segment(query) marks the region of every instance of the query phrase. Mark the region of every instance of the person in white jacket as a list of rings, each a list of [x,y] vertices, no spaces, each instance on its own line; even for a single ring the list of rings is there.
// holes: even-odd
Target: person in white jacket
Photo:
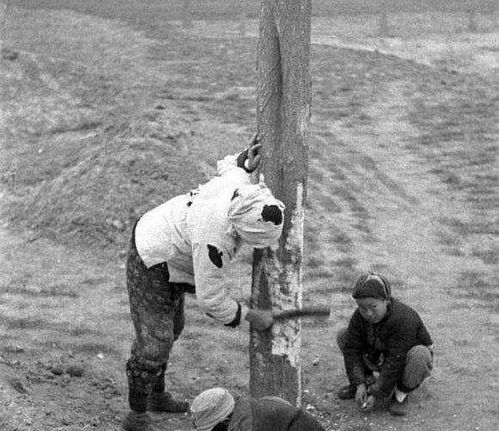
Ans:
[[[135,337],[126,369],[128,382],[130,410],[123,425],[126,431],[151,431],[155,429],[146,411],[185,412],[189,407],[187,402],[175,400],[165,389],[164,375],[172,346],[181,333],[184,325],[184,292],[195,293],[201,309],[210,317],[229,327],[235,327],[248,320],[258,330],[266,330],[273,324],[271,311],[250,309],[230,297],[223,287],[225,269],[235,257],[243,242],[254,248],[275,247],[282,232],[284,206],[263,183],[251,184],[250,175],[260,164],[260,145],[256,136],[247,149],[238,155],[228,156],[217,164],[217,176],[197,189],[171,199],[143,215],[134,226],[127,258],[127,282],[132,320],[135,328]]]

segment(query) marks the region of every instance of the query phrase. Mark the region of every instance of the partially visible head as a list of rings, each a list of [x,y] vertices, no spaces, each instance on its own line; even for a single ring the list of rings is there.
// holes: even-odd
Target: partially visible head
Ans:
[[[385,317],[387,312],[391,297],[391,288],[387,279],[379,274],[369,272],[359,277],[354,286],[352,296],[356,301],[361,316],[370,323],[377,323]]]
[[[284,216],[283,212],[285,207],[281,201],[275,198],[267,187],[261,184],[250,184],[240,187],[235,191],[230,204],[228,212],[229,223],[230,222],[241,239],[247,244],[255,248],[275,247],[282,232],[283,222]]]
[[[210,431],[218,424],[222,422],[232,413],[235,402],[233,396],[224,388],[217,387],[205,391],[198,395],[193,401],[190,408],[193,424],[196,431]]]

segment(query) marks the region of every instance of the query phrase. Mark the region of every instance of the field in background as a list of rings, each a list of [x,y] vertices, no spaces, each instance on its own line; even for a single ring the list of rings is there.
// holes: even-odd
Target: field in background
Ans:
[[[246,17],[252,17],[258,14],[260,0],[205,0],[198,2],[191,0],[120,0],[118,8],[116,3],[112,1],[88,0],[6,0],[12,5],[27,8],[31,7],[45,9],[70,9],[79,12],[92,14],[97,13],[103,16],[112,18],[151,19],[160,16],[170,19],[179,19],[189,15],[194,19],[230,19],[242,15]],[[497,3],[492,0],[329,0],[312,0],[313,14],[317,16],[334,16],[340,14],[354,15],[361,14],[374,14],[384,11],[391,13],[409,12],[414,13],[441,11],[446,12],[462,12],[475,11],[479,14],[489,14],[497,10]]]
[[[314,21],[312,65],[313,95],[306,233],[305,302],[333,302],[333,318],[327,323],[305,323],[303,354],[305,405],[321,417],[331,430],[492,430],[497,417],[497,363],[494,354],[497,324],[497,197],[495,108],[497,99],[493,60],[482,66],[468,59],[485,50],[498,59],[493,35],[466,33],[466,15],[444,36],[437,25],[423,36],[413,33],[401,14],[397,28],[409,31],[404,35],[376,38],[376,17],[370,21],[321,18]],[[143,2],[149,9],[128,0],[118,10],[113,2],[63,2],[92,16],[63,11],[10,9],[4,45],[19,57],[2,60],[0,178],[4,224],[1,232],[0,329],[5,342],[0,352],[0,427],[10,430],[117,430],[126,409],[124,367],[131,336],[123,276],[123,254],[131,223],[143,211],[209,178],[217,158],[244,147],[254,128],[256,21],[247,19],[243,36],[237,22],[195,22],[187,29],[181,19],[170,23],[152,7],[159,2]],[[435,373],[416,395],[409,419],[393,419],[381,410],[368,415],[359,414],[351,403],[340,403],[334,392],[346,380],[334,337],[353,309],[346,293],[360,269],[382,270],[393,282],[396,293],[419,309],[438,344]],[[247,390],[247,335],[242,331],[225,331],[200,314],[195,302],[189,298],[188,326],[174,350],[169,378],[174,390],[190,398],[209,386],[224,385],[239,393]],[[248,293],[249,267],[246,254],[228,282],[242,298]],[[187,417],[156,418],[171,429],[189,430]],[[441,38],[442,49],[427,49],[434,38]],[[467,41],[456,55],[455,39]],[[482,16],[484,28],[493,22]]]

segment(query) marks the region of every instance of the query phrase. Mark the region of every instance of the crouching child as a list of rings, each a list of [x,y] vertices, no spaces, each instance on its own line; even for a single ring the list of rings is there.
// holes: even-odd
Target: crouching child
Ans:
[[[338,345],[343,355],[349,384],[341,388],[338,394],[340,399],[355,399],[362,410],[370,410],[378,400],[389,400],[390,404],[389,410],[392,415],[404,416],[407,412],[408,394],[418,387],[429,376],[433,366],[433,341],[419,315],[414,309],[392,297],[390,284],[385,277],[374,273],[368,273],[361,276],[354,285],[352,295],[357,304],[357,308],[351,318],[347,328],[339,331],[337,338]]]

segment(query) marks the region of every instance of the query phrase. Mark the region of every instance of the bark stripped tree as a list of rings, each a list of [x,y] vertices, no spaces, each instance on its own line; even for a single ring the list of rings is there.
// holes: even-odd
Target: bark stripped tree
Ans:
[[[263,169],[265,181],[276,197],[283,201],[286,206],[283,231],[278,250],[256,250],[254,254],[252,290],[252,306],[274,310],[300,308],[302,303],[301,267],[302,261],[304,213],[303,206],[305,199],[308,159],[305,137],[310,115],[311,87],[309,67],[311,19],[311,0],[262,0],[260,11],[260,31],[258,53],[257,122],[264,152]],[[296,405],[301,405],[301,369],[300,358],[301,336],[301,324],[299,320],[275,324],[272,329],[263,334],[252,330],[250,336],[250,391],[253,396],[278,395]]]

